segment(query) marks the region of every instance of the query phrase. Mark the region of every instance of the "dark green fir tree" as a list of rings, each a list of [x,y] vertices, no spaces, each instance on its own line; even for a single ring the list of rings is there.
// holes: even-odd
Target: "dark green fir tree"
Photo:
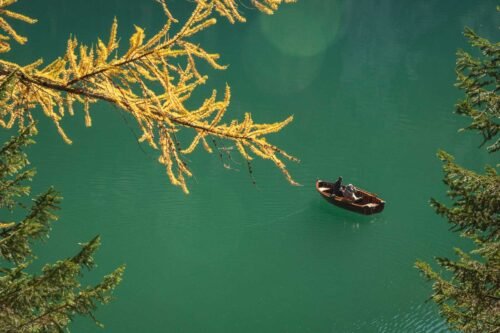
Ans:
[[[51,225],[57,218],[55,212],[59,207],[61,197],[52,187],[32,200],[31,204],[25,202],[30,193],[30,187],[26,184],[35,176],[35,170],[27,168],[29,162],[23,148],[33,143],[34,126],[31,124],[20,131],[18,135],[10,139],[0,150],[0,320],[0,332],[68,332],[68,326],[74,316],[83,315],[91,318],[100,326],[93,313],[99,303],[108,303],[111,299],[111,293],[121,279],[125,267],[120,267],[110,274],[103,277],[101,282],[94,286],[82,286],[79,281],[84,269],[91,269],[94,265],[93,256],[100,243],[98,236],[82,246],[76,255],[44,266],[40,272],[33,274],[30,266],[36,258],[32,250],[33,241],[47,238]],[[20,221],[12,221],[10,217],[19,216],[19,211],[25,215]],[[5,83],[1,87],[5,92]]]
[[[417,261],[416,266],[426,278],[433,282],[433,293],[432,298],[438,305],[441,313],[452,330],[483,333],[500,332],[500,245],[499,241],[500,179],[495,168],[488,165],[482,175],[455,164],[452,156],[442,151],[437,154],[444,164],[444,182],[448,187],[448,195],[452,201],[449,206],[431,198],[431,205],[438,214],[446,218],[451,225],[451,229],[472,240],[473,248],[470,252],[455,248],[457,259],[436,258],[440,271],[434,270],[427,262]],[[457,86],[465,92],[465,98],[456,105],[456,113],[470,118],[470,125],[464,130],[474,130],[480,132],[484,138],[482,143],[493,142],[487,148],[490,153],[498,152],[500,145],[498,140],[499,118],[500,43],[493,43],[479,36],[470,29],[466,28],[465,35],[480,55],[476,57],[460,49],[457,54]]]
[[[495,141],[487,147],[488,151],[495,152],[500,148],[500,143],[498,136],[500,127],[499,123],[500,113],[500,99],[498,93],[499,89],[500,71],[500,42],[494,43],[485,38],[480,37],[471,28],[466,28],[464,34],[468,39],[471,45],[480,51],[480,55],[476,57],[465,51],[461,50],[457,52],[456,70],[457,76],[456,86],[463,90],[465,94],[465,98],[458,103],[455,110],[456,113],[467,117],[471,120],[470,125],[462,130],[474,130],[480,132],[483,137],[482,146],[488,142]]]

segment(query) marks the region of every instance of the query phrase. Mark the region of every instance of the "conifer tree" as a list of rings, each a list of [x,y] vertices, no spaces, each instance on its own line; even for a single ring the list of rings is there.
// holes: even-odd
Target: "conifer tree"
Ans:
[[[470,44],[475,48],[480,50],[480,56],[474,56],[463,50],[457,51],[457,60],[456,65],[457,79],[456,86],[463,90],[465,94],[465,98],[456,105],[455,113],[471,118],[471,124],[462,130],[472,130],[480,132],[483,137],[482,145],[492,140],[497,140],[487,148],[489,152],[494,152],[500,149],[500,142],[498,137],[500,126],[499,122],[500,114],[500,98],[498,94],[500,75],[500,42],[494,43],[485,38],[480,37],[471,28],[466,28],[464,34],[468,39]]]
[[[473,248],[470,252],[455,248],[457,259],[437,258],[437,262],[444,272],[437,272],[427,262],[417,261],[416,266],[428,280],[433,281],[433,293],[432,298],[438,305],[441,313],[451,329],[466,332],[500,332],[500,223],[498,219],[500,208],[500,179],[494,167],[486,166],[484,174],[479,174],[455,163],[453,157],[442,150],[437,155],[443,162],[444,182],[449,188],[447,193],[452,202],[450,207],[434,199],[430,202],[436,213],[446,218],[451,225],[452,230],[473,241]],[[500,75],[500,43],[493,43],[479,36],[467,27],[464,34],[473,46],[481,50],[482,56],[474,57],[462,50],[457,52],[457,86],[465,92],[465,98],[456,105],[456,113],[471,118],[471,124],[465,129],[479,131],[483,137],[483,144],[494,139],[498,133],[499,104],[500,100],[498,95]],[[499,151],[499,139],[487,148],[491,153]]]
[[[194,8],[188,19],[181,24],[173,15],[164,0],[157,0],[165,15],[166,23],[148,39],[143,29],[135,25],[135,33],[130,37],[128,50],[119,53],[118,24],[115,18],[106,42],[98,38],[94,47],[81,44],[74,35],[68,40],[65,54],[44,67],[43,60],[39,59],[28,65],[21,65],[0,59],[0,79],[14,76],[12,92],[0,109],[0,126],[9,128],[17,124],[21,126],[26,121],[31,121],[37,111],[43,110],[44,115],[51,119],[62,138],[68,144],[71,140],[63,128],[62,120],[65,116],[74,114],[74,105],[79,104],[83,107],[86,127],[91,125],[90,105],[99,101],[105,101],[130,114],[137,122],[142,134],[140,140],[159,152],[159,162],[163,165],[172,184],[180,187],[188,194],[186,178],[193,176],[184,156],[191,153],[200,145],[209,153],[217,148],[217,139],[232,144],[248,164],[255,156],[269,160],[281,171],[290,183],[296,185],[282,159],[298,160],[267,141],[267,135],[278,132],[293,120],[292,115],[285,120],[269,124],[256,123],[249,112],[245,113],[243,120],[223,120],[229,105],[231,93],[229,85],[226,85],[223,97],[219,98],[216,90],[198,107],[192,107],[188,102],[195,89],[207,82],[208,76],[200,73],[198,64],[201,60],[217,71],[227,68],[219,62],[220,54],[207,52],[202,46],[192,40],[193,36],[217,23],[217,14],[233,23],[245,21],[235,0],[193,0]],[[37,20],[5,8],[18,0],[0,0],[0,29],[5,33],[0,35],[0,53],[10,50],[9,39],[23,44],[28,40],[19,34],[8,24],[7,19],[16,19],[32,24]],[[251,0],[252,4],[263,13],[272,14],[283,3],[295,2],[293,0]],[[193,134],[191,142],[180,142],[178,133],[189,129]]]
[[[103,278],[101,282],[93,286],[82,286],[79,281],[84,269],[92,269],[94,265],[93,255],[100,245],[100,236],[95,237],[87,243],[81,245],[81,249],[73,256],[50,264],[45,264],[39,273],[33,275],[31,265],[36,258],[31,250],[33,241],[47,238],[52,224],[57,218],[55,212],[58,208],[62,197],[52,188],[33,199],[31,205],[27,205],[25,199],[30,195],[30,186],[25,184],[35,176],[35,170],[26,168],[29,162],[23,149],[34,142],[31,137],[36,132],[34,124],[30,124],[22,129],[18,135],[10,139],[0,150],[0,247],[0,332],[12,333],[35,332],[66,332],[71,319],[77,315],[90,316],[98,325],[102,325],[94,317],[93,312],[99,303],[105,304],[111,300],[111,292],[119,283],[124,270],[123,266]],[[19,210],[27,212],[20,221],[12,221],[7,217],[19,215]],[[5,83],[1,90],[5,92]]]

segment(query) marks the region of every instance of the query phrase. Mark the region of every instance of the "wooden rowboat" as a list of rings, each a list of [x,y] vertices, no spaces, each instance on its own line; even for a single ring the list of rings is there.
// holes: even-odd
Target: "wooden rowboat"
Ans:
[[[316,187],[317,190],[325,200],[332,204],[342,208],[366,215],[369,215],[382,212],[386,202],[378,197],[377,195],[358,188],[356,188],[356,196],[362,198],[354,202],[342,196],[332,194],[332,190],[334,183],[320,180],[316,180]]]

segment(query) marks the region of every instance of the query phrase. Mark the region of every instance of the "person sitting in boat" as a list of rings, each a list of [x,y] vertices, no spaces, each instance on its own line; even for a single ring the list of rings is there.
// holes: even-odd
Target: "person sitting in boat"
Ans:
[[[331,194],[334,195],[341,195],[342,179],[341,175],[333,185],[331,191],[332,191]]]
[[[343,196],[347,199],[351,201],[356,201],[360,199],[361,199],[361,197],[357,197],[355,193],[356,193],[356,189],[352,184],[348,184],[345,188],[343,192]]]

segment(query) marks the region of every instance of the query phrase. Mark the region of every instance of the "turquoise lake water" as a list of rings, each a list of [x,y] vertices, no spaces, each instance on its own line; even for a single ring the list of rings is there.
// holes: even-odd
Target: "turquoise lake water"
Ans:
[[[468,47],[461,31],[466,24],[487,37],[498,39],[499,16],[495,11],[496,1],[394,1],[301,0],[270,17],[244,8],[249,22],[232,26],[221,19],[220,24],[196,38],[207,50],[221,53],[223,62],[231,65],[225,72],[209,72],[208,86],[222,90],[226,81],[232,86],[232,104],[226,117],[241,118],[244,112],[252,111],[255,121],[277,121],[294,114],[294,123],[269,139],[302,161],[288,166],[294,178],[304,186],[292,188],[270,161],[253,162],[255,187],[244,164],[233,163],[234,170],[226,170],[217,156],[199,151],[189,158],[195,177],[190,182],[190,196],[170,185],[155,152],[137,143],[135,135],[139,133],[132,120],[110,105],[101,103],[92,108],[93,127],[85,129],[82,113],[62,123],[75,144],[67,146],[58,136],[52,124],[40,116],[38,144],[30,149],[31,163],[38,169],[34,193],[53,185],[64,195],[63,208],[47,243],[37,246],[40,262],[54,260],[73,254],[81,243],[100,233],[104,242],[97,256],[98,268],[84,279],[89,283],[123,263],[127,264],[126,274],[113,303],[97,311],[97,317],[106,325],[103,331],[86,319],[77,319],[72,327],[73,332],[316,332],[448,332],[432,303],[425,303],[432,290],[413,267],[416,258],[432,260],[433,256],[452,256],[452,247],[469,245],[447,230],[448,226],[427,204],[431,196],[444,199],[441,168],[435,154],[440,147],[453,154],[460,163],[477,170],[494,159],[478,148],[480,137],[456,131],[467,123],[451,112],[461,93],[453,87],[456,49]],[[7,58],[25,64],[42,56],[47,62],[64,53],[67,37],[71,34],[90,44],[99,36],[107,38],[114,15],[119,19],[119,34],[125,44],[136,23],[151,34],[165,22],[155,1],[95,0],[24,0],[15,5],[15,9],[40,20],[35,27],[17,23],[18,31],[30,37],[28,45],[15,48]],[[378,193],[388,202],[384,213],[366,218],[326,204],[313,189],[316,178],[335,179],[340,175],[348,182]],[[194,6],[190,1],[171,0],[170,9],[181,18]]]

